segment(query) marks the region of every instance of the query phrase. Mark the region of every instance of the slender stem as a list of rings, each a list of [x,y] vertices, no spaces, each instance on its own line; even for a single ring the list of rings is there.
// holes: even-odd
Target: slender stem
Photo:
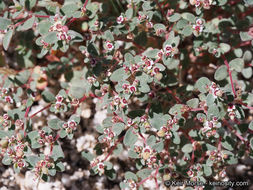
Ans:
[[[122,138],[119,138],[115,145],[110,149],[107,155],[103,160],[103,162],[106,161],[113,152],[116,147],[117,147],[118,143],[120,143],[122,140],[123,142],[124,136],[120,137]]]
[[[39,113],[47,109],[52,105],[50,104],[48,105],[35,113],[28,117],[30,118],[30,119],[37,115]]]
[[[38,18],[49,18],[51,16],[49,15],[41,15],[35,14],[34,16]]]
[[[205,109],[201,108],[191,108],[190,111],[203,111]]]
[[[15,28],[27,21],[28,19],[32,17],[33,16],[29,16],[27,17],[23,20],[15,24],[14,27]]]
[[[27,107],[25,114],[25,116],[23,117],[27,118],[28,117],[28,113],[29,113],[31,107]]]
[[[89,0],[86,0],[83,7],[83,10],[86,10],[86,6],[87,6]]]
[[[247,108],[251,110],[253,110],[253,107],[249,106],[241,101],[239,103]]]
[[[221,56],[223,59],[228,71],[231,85],[232,90],[235,97],[236,98],[237,97],[234,85],[232,77],[232,73],[230,69],[229,64],[226,58],[222,53]]]
[[[162,15],[164,18],[164,20],[166,20],[166,16],[164,11],[158,1],[159,0],[155,0],[156,3],[160,10]]]

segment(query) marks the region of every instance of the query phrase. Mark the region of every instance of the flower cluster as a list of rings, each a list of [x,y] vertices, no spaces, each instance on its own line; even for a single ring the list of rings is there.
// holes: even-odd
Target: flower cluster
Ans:
[[[47,142],[47,144],[51,144],[55,141],[53,135],[45,134],[47,133],[43,130],[40,130],[39,133],[40,138],[38,139],[38,143],[41,145],[45,145]]]
[[[13,166],[20,169],[26,166],[26,163],[24,159],[24,150],[26,146],[26,145],[22,140],[23,137],[22,136],[19,132],[16,136],[11,136],[10,138],[6,138],[4,145],[2,148],[6,148],[6,152],[8,156],[11,160],[11,162],[15,165]]]
[[[148,117],[146,115],[142,115],[144,116],[141,116],[139,121],[133,120],[130,118],[127,119],[127,126],[130,127],[131,127],[137,130],[138,129],[140,128],[138,127],[142,127],[147,131],[149,131],[151,128],[151,126],[148,120]]]
[[[234,120],[236,116],[235,112],[236,110],[236,109],[235,105],[231,104],[229,104],[227,109],[228,115],[231,120]]]
[[[134,147],[134,151],[138,154],[139,158],[144,160],[143,166],[144,165],[145,165],[149,167],[150,168],[156,168],[158,167],[157,158],[157,152],[153,149],[150,147],[146,145],[145,147],[141,146],[136,146]]]
[[[172,126],[178,123],[178,120],[175,116],[173,119],[169,119],[167,122],[167,124],[161,127],[161,128],[157,133],[158,136],[162,138],[165,137],[163,138],[169,139],[173,136],[172,135],[171,129],[174,127]]]
[[[224,153],[223,151],[213,150],[211,151],[207,151],[207,153],[206,153],[209,157],[209,159],[214,163],[212,164],[216,164],[216,165],[221,162],[223,162],[228,158],[228,154]]]
[[[201,133],[208,138],[212,136],[217,137],[216,134],[217,136],[217,129],[221,127],[221,123],[218,122],[218,118],[217,117],[213,117],[212,120],[202,119],[203,118],[199,119],[202,123],[203,121],[203,126],[205,127],[201,128]]]
[[[112,110],[117,110],[121,108],[125,108],[128,104],[128,103],[127,99],[121,97],[117,95],[115,97],[114,95],[112,102],[110,104]]]
[[[201,176],[203,172],[203,168],[201,164],[198,164],[190,166],[189,171],[188,169],[187,174],[190,178],[190,180],[194,181],[198,181],[200,176]]]
[[[121,190],[137,190],[137,186],[138,187],[136,182],[132,179],[126,179],[123,181],[127,186],[129,186]]]
[[[59,15],[55,15],[55,17],[53,19],[53,24],[50,28],[49,31],[53,31],[57,32],[57,36],[58,40],[63,40],[61,41],[69,42],[71,40],[71,36],[68,33],[69,30],[67,26],[63,24],[63,21],[61,21],[65,18],[61,18]]]
[[[105,164],[99,159],[98,158],[94,159],[92,162],[91,160],[91,164],[90,164],[94,171],[97,172],[98,172],[98,173],[101,177],[102,173],[103,175],[105,171],[105,166],[106,168]]]
[[[161,50],[158,55],[160,58],[162,54],[163,56],[163,54],[167,57],[173,57],[174,55],[179,53],[178,48],[176,47],[171,46],[173,45],[166,45],[163,51]]]
[[[209,93],[213,95],[215,98],[220,97],[222,97],[223,93],[223,92],[217,85],[217,83],[216,85],[213,81],[209,87]]]
[[[192,26],[193,30],[193,34],[196,36],[198,36],[203,32],[204,28],[204,21],[201,19],[197,19],[196,22],[197,23]]]
[[[11,119],[8,114],[4,114],[4,115],[0,117],[0,123],[4,128],[8,128],[11,127],[12,122]]]
[[[191,5],[195,5],[195,7],[199,8],[203,7],[205,9],[210,9],[210,7],[213,3],[213,0],[190,0],[190,3]]]
[[[37,162],[34,170],[36,177],[41,177],[43,174],[48,175],[49,169],[51,169],[55,167],[54,163],[53,163],[48,159],[43,159],[45,160],[41,160]]]
[[[68,134],[72,134],[74,130],[75,132],[77,125],[77,123],[73,120],[71,120],[67,122],[62,125],[62,126],[67,133]]]
[[[130,85],[126,83],[123,84],[122,87],[124,90],[123,92],[127,94],[135,94],[133,93],[137,92],[137,90],[136,86],[138,86],[139,82],[139,80],[133,80],[135,81],[131,84],[133,85]]]
[[[11,96],[12,92],[11,89],[7,88],[0,88],[0,98],[6,102],[7,103],[13,104],[13,98]]]
[[[58,94],[56,97],[56,102],[53,104],[52,104],[51,108],[53,108],[52,111],[54,111],[56,113],[61,112],[65,112],[67,109],[67,107],[65,103],[64,104],[64,100],[68,100],[67,99],[63,97],[64,96]]]
[[[160,69],[158,68],[153,60],[149,59],[145,56],[142,57],[143,62],[141,63],[142,65],[143,71],[149,75],[153,77],[153,76],[157,75],[160,71]]]
[[[106,48],[109,52],[113,50],[114,48],[113,42],[112,44],[110,41],[106,41]]]
[[[118,24],[122,24],[126,19],[123,15],[119,15],[121,16],[117,17],[117,22]]]

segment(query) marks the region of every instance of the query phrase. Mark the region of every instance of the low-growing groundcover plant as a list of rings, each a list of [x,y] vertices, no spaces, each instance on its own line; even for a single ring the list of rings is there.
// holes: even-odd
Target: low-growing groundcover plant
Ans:
[[[0,116],[0,157],[3,164],[12,167],[17,173],[29,170],[34,172],[38,181],[46,181],[57,172],[64,172],[64,146],[61,140],[75,138],[75,130],[80,127],[81,104],[89,99],[96,99],[96,110],[107,109],[107,116],[101,125],[95,126],[99,136],[93,152],[83,151],[81,155],[90,162],[90,175],[104,175],[114,182],[120,179],[120,189],[143,189],[146,182],[151,180],[157,189],[164,187],[164,182],[171,180],[183,180],[203,182],[201,186],[186,187],[190,189],[202,189],[215,188],[205,182],[226,180],[226,166],[234,164],[246,157],[253,157],[253,124],[252,120],[253,88],[252,72],[253,20],[253,0],[247,0],[64,0],[2,0],[0,4],[0,37],[1,49],[0,62],[1,66],[0,89],[1,102],[8,107]],[[55,118],[46,118],[47,126],[33,126],[34,116],[45,110],[55,114]],[[124,174],[119,174],[114,165],[124,153],[128,158],[128,165]],[[43,100],[48,104],[36,113],[30,114],[31,107],[39,104]],[[48,87],[57,88],[57,93],[51,92]]]

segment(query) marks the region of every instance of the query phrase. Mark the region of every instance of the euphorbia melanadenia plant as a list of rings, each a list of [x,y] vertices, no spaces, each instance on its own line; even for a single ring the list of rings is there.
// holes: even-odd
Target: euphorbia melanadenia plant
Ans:
[[[0,155],[3,164],[13,166],[15,171],[26,170],[34,171],[38,179],[48,180],[48,176],[54,176],[57,171],[64,172],[64,154],[60,143],[62,138],[73,138],[80,121],[81,104],[88,99],[97,99],[96,109],[107,109],[107,118],[96,129],[99,134],[98,143],[93,152],[83,151],[82,156],[89,160],[92,174],[105,175],[111,180],[118,178],[112,158],[119,158],[122,153],[127,152],[129,168],[120,184],[121,189],[143,189],[143,185],[149,180],[153,181],[157,189],[162,186],[165,180],[182,179],[195,181],[222,180],[226,177],[226,166],[237,163],[243,157],[253,157],[253,128],[252,115],[253,93],[252,89],[253,1],[249,0],[115,0],[108,1],[98,0],[73,0],[58,1],[36,0],[16,0],[12,1],[1,1],[0,8],[1,70],[1,102],[9,107],[0,117]],[[46,126],[35,128],[33,124],[37,114],[45,110],[54,113],[56,117],[48,120]],[[34,104],[39,104],[42,98],[48,105],[32,115],[30,111]],[[55,87],[59,93],[51,93],[47,87]],[[16,56],[11,59],[16,64],[4,59],[12,54]],[[206,186],[193,188],[203,189]]]

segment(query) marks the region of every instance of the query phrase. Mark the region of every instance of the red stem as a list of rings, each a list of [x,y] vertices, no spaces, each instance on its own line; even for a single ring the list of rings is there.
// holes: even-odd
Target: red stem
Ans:
[[[28,113],[29,113],[31,107],[27,107],[25,114],[25,116],[23,117],[27,118],[28,117]]]
[[[14,27],[15,28],[27,21],[28,19],[32,17],[33,16],[29,16],[27,17],[23,20],[15,24]]]
[[[30,119],[37,115],[39,113],[47,109],[52,105],[50,104],[48,105],[35,113],[33,115],[29,116]]]
[[[155,0],[155,1],[161,12],[163,17],[165,18],[163,19],[166,19],[166,15],[164,11],[158,1],[159,0]]]
[[[245,139],[236,131],[235,131],[232,126],[229,126],[231,125],[227,122],[229,121],[223,120],[224,122],[227,126],[233,133],[234,130],[234,133],[242,142],[246,143]]]
[[[119,142],[123,141],[124,137],[123,135],[120,139],[119,138],[115,145],[111,148],[107,155],[103,160],[102,162],[106,161],[108,158],[113,152],[113,151],[117,146]]]
[[[226,58],[222,53],[221,56],[223,59],[228,71],[231,85],[232,90],[235,97],[236,98],[237,97],[235,89],[233,82],[232,75],[232,73],[230,69],[229,64]]]
[[[68,26],[73,22],[78,19],[76,18],[71,18],[71,20],[67,23],[67,27]]]
[[[86,0],[83,7],[83,10],[86,10],[86,6],[87,6],[89,0]]]
[[[35,14],[34,16],[38,18],[49,18],[51,16],[49,15],[41,15]]]
[[[203,111],[205,109],[201,108],[191,108],[190,111]]]
[[[174,94],[174,92],[167,87],[166,89],[168,93],[170,93],[176,101],[178,103],[182,103],[180,99]]]
[[[244,106],[251,110],[253,110],[253,107],[249,106],[241,101],[239,103]]]

